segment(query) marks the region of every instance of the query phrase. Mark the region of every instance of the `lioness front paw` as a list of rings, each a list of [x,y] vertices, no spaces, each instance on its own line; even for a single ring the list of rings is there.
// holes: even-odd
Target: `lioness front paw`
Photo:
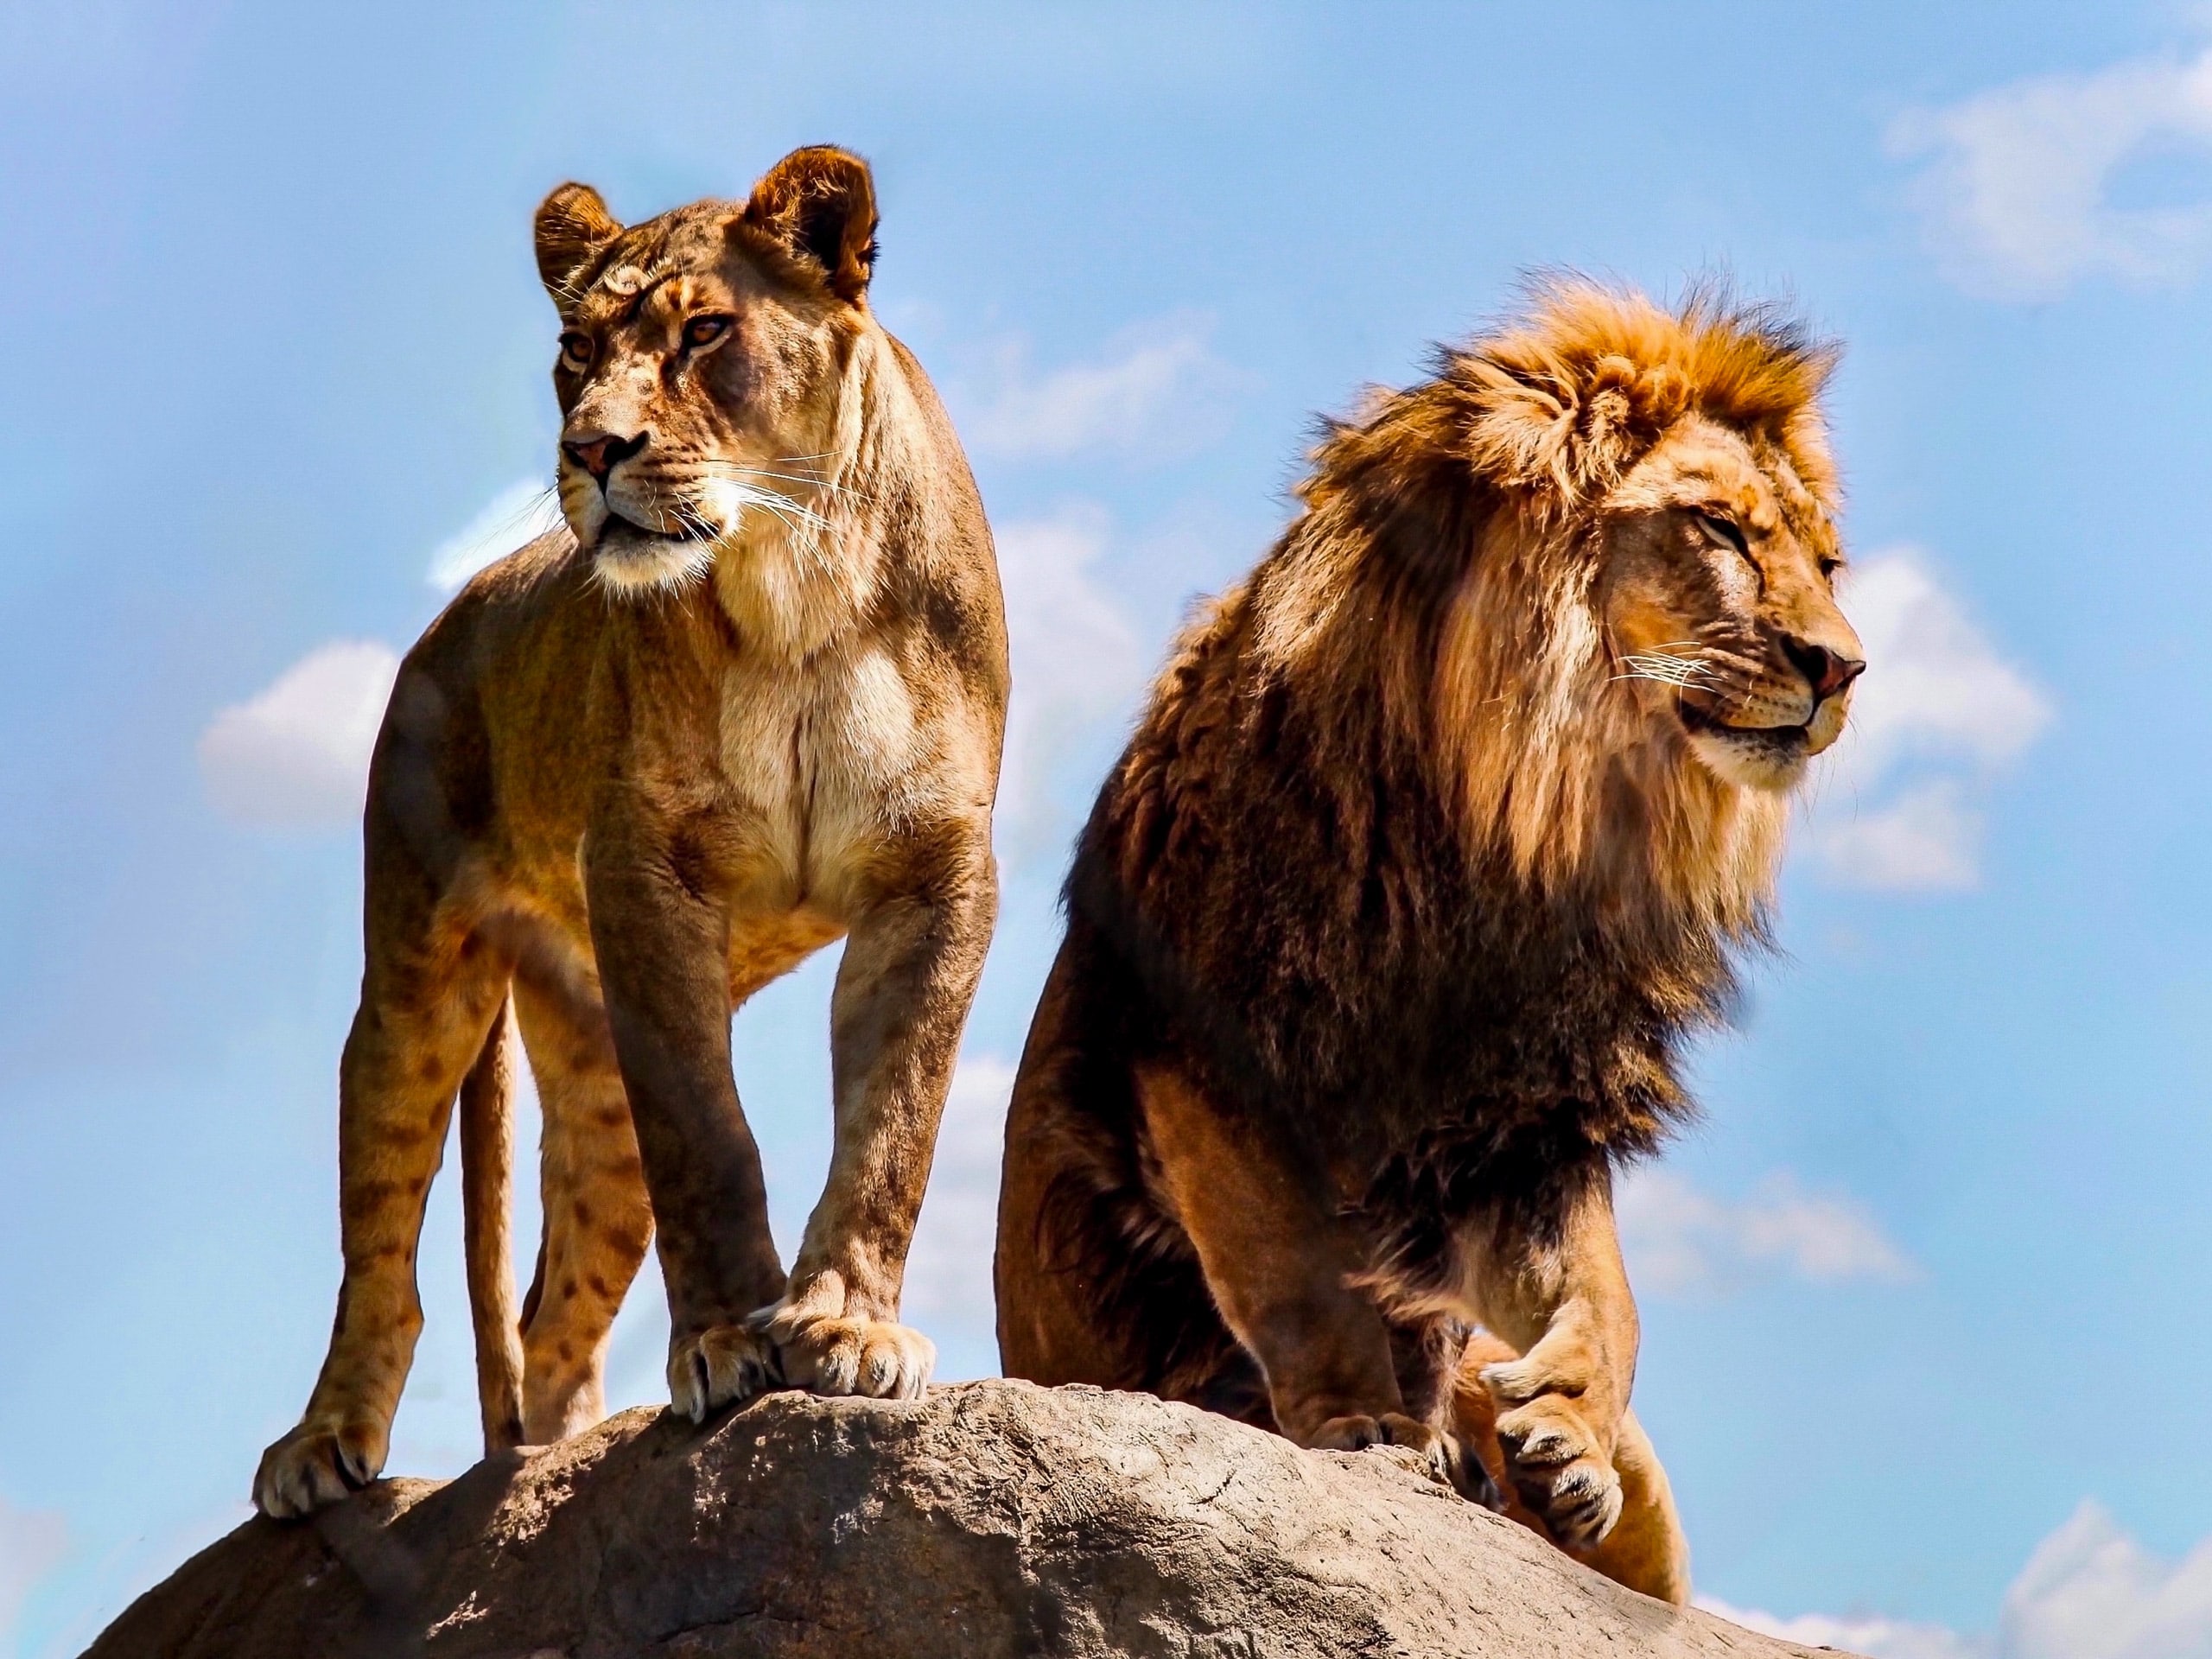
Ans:
[[[922,1396],[935,1363],[934,1343],[918,1330],[894,1322],[859,1316],[831,1315],[779,1304],[756,1313],[753,1322],[776,1350],[785,1382],[819,1395],[916,1400]]]
[[[1497,1418],[1496,1427],[1515,1490],[1523,1503],[1542,1520],[1556,1541],[1571,1549],[1590,1549],[1604,1540],[1618,1519],[1624,1503],[1620,1484],[1609,1457],[1600,1452],[1597,1438],[1569,1401],[1555,1395],[1541,1395]]]
[[[253,1484],[253,1501],[260,1513],[275,1519],[296,1519],[335,1503],[374,1481],[381,1471],[388,1449],[385,1428],[372,1421],[330,1423],[304,1421],[265,1450]]]
[[[1402,1414],[1387,1412],[1376,1416],[1344,1415],[1325,1421],[1308,1444],[1320,1449],[1357,1451],[1377,1445],[1405,1446],[1420,1453],[1431,1477],[1471,1501],[1502,1512],[1504,1499],[1479,1459],[1454,1436],[1439,1428]]]
[[[750,1325],[720,1325],[671,1340],[668,1368],[671,1409],[697,1423],[724,1405],[743,1402],[781,1382],[774,1345]]]

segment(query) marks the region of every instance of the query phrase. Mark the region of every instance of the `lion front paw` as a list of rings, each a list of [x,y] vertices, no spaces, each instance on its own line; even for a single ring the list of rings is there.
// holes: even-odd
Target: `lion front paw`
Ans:
[[[743,1402],[781,1382],[775,1345],[749,1324],[716,1325],[671,1339],[668,1371],[672,1410],[698,1423],[725,1405]]]
[[[1590,1549],[1604,1540],[1621,1515],[1623,1497],[1619,1479],[1592,1431],[1568,1400],[1557,1395],[1541,1395],[1498,1417],[1496,1427],[1516,1492],[1561,1545],[1571,1549]]]
[[[753,1323],[776,1351],[786,1382],[823,1395],[852,1395],[883,1399],[920,1399],[937,1358],[932,1341],[915,1329],[893,1321],[809,1311],[805,1306],[779,1304],[755,1314]]]
[[[1430,1476],[1470,1500],[1502,1512],[1504,1498],[1478,1458],[1454,1436],[1433,1426],[1399,1413],[1385,1412],[1376,1415],[1344,1415],[1325,1421],[1308,1445],[1321,1449],[1355,1451],[1379,1445],[1402,1446],[1419,1452]]]
[[[253,1501],[260,1513],[275,1519],[297,1519],[337,1503],[374,1481],[381,1471],[388,1449],[385,1427],[370,1420],[330,1423],[305,1421],[265,1450],[253,1484]]]

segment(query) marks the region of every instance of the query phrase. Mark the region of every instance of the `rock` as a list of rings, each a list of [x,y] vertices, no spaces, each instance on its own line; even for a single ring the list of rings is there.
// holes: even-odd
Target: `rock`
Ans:
[[[1808,1651],[1631,1594],[1428,1480],[1391,1452],[1306,1453],[1264,1432],[1149,1396],[995,1381],[946,1387],[906,1404],[770,1395],[703,1427],[639,1408],[562,1445],[489,1459],[452,1483],[385,1480],[306,1524],[250,1520],[137,1602],[92,1646],[89,1659],[300,1659],[300,1656],[499,1656],[500,1659],[995,1659],[995,1656],[1518,1656],[1792,1655]]]

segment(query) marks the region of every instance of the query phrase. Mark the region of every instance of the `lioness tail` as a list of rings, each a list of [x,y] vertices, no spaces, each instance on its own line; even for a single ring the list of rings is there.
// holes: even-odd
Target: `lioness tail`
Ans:
[[[522,1355],[511,1261],[509,1203],[513,1147],[512,1109],[513,1059],[511,1002],[504,1001],[481,1050],[462,1084],[459,1096],[465,1252],[485,1446],[487,1455],[513,1447],[522,1440]]]

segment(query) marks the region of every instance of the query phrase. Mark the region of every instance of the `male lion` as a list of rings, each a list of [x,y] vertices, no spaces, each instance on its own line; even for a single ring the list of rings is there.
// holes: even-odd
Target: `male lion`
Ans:
[[[1147,1389],[1274,1427],[1306,1446],[1413,1446],[1466,1491],[1491,1484],[1466,1457],[1494,1428],[1513,1490],[1553,1537],[1627,1584],[1679,1602],[1688,1596],[1687,1557],[1663,1475],[1628,1407],[1638,1332],[1611,1211],[1613,1174],[1690,1110],[1676,1073],[1683,1039],[1725,1014],[1734,956],[1761,941],[1790,789],[1842,728],[1860,647],[1833,599],[1837,486],[1817,403],[1833,355],[1775,315],[1700,295],[1671,315],[1641,297],[1562,282],[1540,289],[1529,315],[1443,356],[1433,378],[1327,429],[1300,495],[1305,509],[1257,569],[1187,629],[1081,839],[1068,885],[1068,930],[1032,1027],[1010,1107],[996,1264],[1001,1358],[1012,1376]]]
[[[742,203],[702,201],[626,231],[587,187],[556,189],[536,216],[537,265],[559,310],[560,498],[568,524],[479,575],[408,654],[377,743],[365,817],[365,976],[340,1075],[343,1280],[331,1348],[302,1422],[264,1455],[254,1497],[270,1516],[299,1516],[376,1477],[421,1322],[413,1254],[454,1098],[461,1090],[471,1280],[488,1446],[552,1440],[597,1419],[610,1320],[657,1230],[672,1322],[668,1376],[675,1408],[696,1419],[776,1379],[828,1394],[917,1395],[934,1361],[930,1343],[897,1321],[905,1262],[956,1052],[995,914],[989,830],[1008,680],[993,544],[962,449],[921,368],[867,308],[876,216],[868,168],[846,152],[815,147],[786,156]],[[836,1140],[829,1180],[787,1277],[770,1236],[760,1163],[731,1079],[729,1018],[753,991],[844,934],[831,1023]],[[505,1254],[505,1005],[510,998],[544,1107],[544,1243],[518,1340]]]

